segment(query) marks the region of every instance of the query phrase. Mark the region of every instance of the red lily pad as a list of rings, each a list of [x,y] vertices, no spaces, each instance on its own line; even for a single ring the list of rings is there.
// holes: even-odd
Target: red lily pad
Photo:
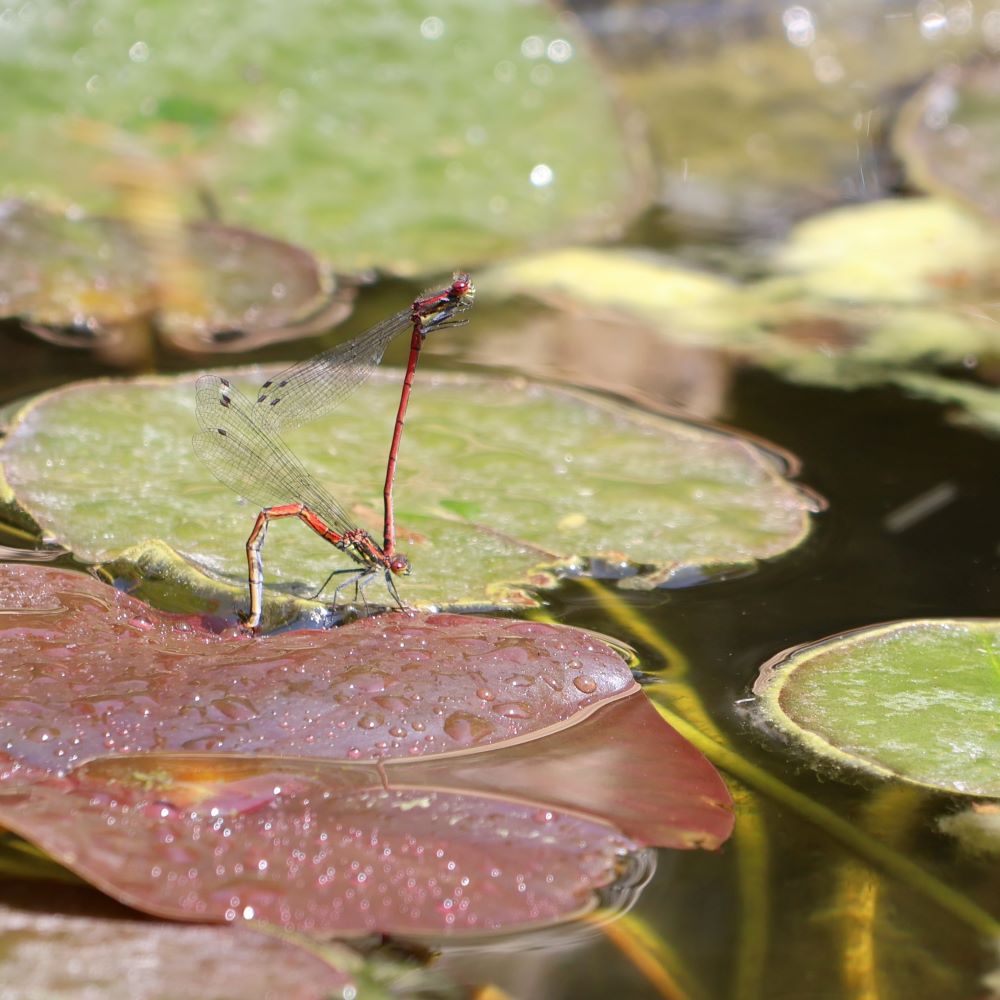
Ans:
[[[190,617],[161,614],[86,577],[39,566],[9,566],[0,577],[0,657],[0,822],[40,846],[87,880],[134,907],[183,920],[263,919],[294,928],[343,934],[373,930],[410,934],[496,930],[564,919],[596,904],[595,891],[617,879],[628,857],[646,845],[714,847],[727,838],[732,826],[729,796],[719,776],[694,748],[658,719],[618,654],[593,634],[565,627],[453,615],[394,614],[365,620],[329,633],[286,633],[262,639],[211,633]]]
[[[318,956],[294,944],[242,928],[180,926],[131,916],[108,900],[104,904],[88,889],[46,885],[43,900],[35,883],[11,881],[4,885],[0,902],[0,933],[4,942],[0,971],[4,998],[66,1000],[100,996],[101,1000],[248,1000],[319,1000],[348,995],[361,978],[335,968]]]

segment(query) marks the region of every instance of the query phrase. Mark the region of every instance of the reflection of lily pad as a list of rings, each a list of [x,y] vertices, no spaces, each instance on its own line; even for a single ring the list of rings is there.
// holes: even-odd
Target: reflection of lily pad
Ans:
[[[327,632],[296,632],[261,640],[206,632],[195,619],[163,615],[82,575],[30,567],[9,567],[0,578],[5,617],[0,625],[0,646],[18,640],[0,682],[6,750],[0,756],[0,821],[120,900],[162,916],[217,921],[262,920],[314,931],[476,932],[560,920],[594,905],[594,890],[616,879],[626,856],[648,842],[678,847],[717,846],[733,826],[728,794],[718,774],[695,749],[659,720],[619,656],[592,634],[560,626],[456,616],[386,615]]]
[[[895,146],[913,182],[929,191],[955,196],[994,220],[1000,219],[1000,62],[996,58],[979,60],[963,66],[951,64],[942,68],[912,96],[900,116],[893,136]]]
[[[895,776],[948,791],[1000,797],[1000,627],[996,621],[959,619],[898,622],[843,634],[781,654],[763,667],[754,688],[769,719],[813,751],[881,775]]]
[[[782,475],[771,456],[737,436],[685,421],[673,420],[573,391],[498,379],[424,377],[411,404],[395,492],[401,548],[410,554],[415,573],[400,584],[408,602],[448,605],[531,603],[524,587],[551,584],[553,569],[601,556],[638,586],[653,586],[683,570],[747,564],[782,554],[805,536],[814,502]],[[42,396],[21,412],[0,453],[6,478],[20,505],[51,535],[88,562],[143,561],[148,539],[160,539],[189,560],[242,591],[245,578],[244,544],[257,512],[220,486],[192,455],[194,388],[191,378],[82,383]],[[364,419],[343,415],[286,433],[289,444],[364,527],[377,534],[381,527],[380,486],[398,390],[398,376],[384,371],[364,393]],[[278,591],[318,586],[343,557],[297,523],[272,526],[265,552],[266,578]],[[246,381],[258,386],[267,373],[256,370]]]
[[[2,193],[75,200],[93,212],[110,208],[104,177],[115,172],[115,154],[73,139],[84,119],[120,127],[119,146],[142,145],[150,158],[161,157],[211,191],[224,217],[323,253],[343,268],[379,265],[410,271],[453,267],[567,230],[590,234],[614,225],[636,200],[636,181],[622,135],[621,120],[574,25],[544,4],[486,5],[443,0],[432,7],[406,0],[376,6],[360,0],[330,8],[301,0],[247,7],[244,3],[189,0],[144,7],[139,18],[124,16],[113,0],[96,0],[82,7],[41,0],[5,26],[0,63],[0,87],[6,95]]]
[[[192,224],[159,232],[143,232],[121,220],[61,216],[18,201],[0,205],[0,316],[17,316],[48,339],[72,346],[101,346],[101,341],[120,336],[132,323],[153,324],[172,344],[194,350],[244,350],[255,345],[303,335],[331,325],[349,312],[352,288],[331,289],[332,278],[321,271],[314,257],[301,249],[261,235],[211,223]]]

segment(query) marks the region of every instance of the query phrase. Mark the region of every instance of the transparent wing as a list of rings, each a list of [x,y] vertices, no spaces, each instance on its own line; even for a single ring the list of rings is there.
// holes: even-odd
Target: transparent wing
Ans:
[[[367,380],[380,362],[390,341],[411,325],[411,311],[407,309],[378,324],[353,340],[286,369],[263,384],[253,405],[258,420],[273,428],[295,427],[327,415],[339,406]]]
[[[196,413],[201,430],[192,437],[195,453],[220,482],[258,507],[262,508],[300,501],[340,533],[347,533],[356,527],[341,505],[314,479],[271,427],[260,418],[257,408],[225,379],[215,375],[204,375],[196,383]]]

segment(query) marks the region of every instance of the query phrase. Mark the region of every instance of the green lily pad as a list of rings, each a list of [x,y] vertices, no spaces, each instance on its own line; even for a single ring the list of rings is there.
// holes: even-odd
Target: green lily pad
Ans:
[[[783,653],[763,666],[754,687],[766,719],[816,753],[847,765],[956,793],[993,797],[1000,794],[1000,621],[983,619],[901,621],[845,633]]]
[[[956,197],[994,221],[1000,218],[1000,155],[997,148],[1000,134],[1000,63],[995,59],[983,59],[964,65],[947,65],[934,74],[909,100],[901,112],[893,136],[894,145],[905,165],[911,181],[926,190]]]
[[[616,107],[573,24],[545,4],[485,5],[464,0],[444,0],[433,7],[407,0],[374,6],[359,0],[330,8],[304,0],[248,7],[232,0],[207,5],[196,0],[148,4],[137,14],[118,0],[97,0],[82,7],[41,0],[6,22],[0,52],[0,87],[6,95],[2,194],[76,202],[91,211],[106,213],[114,206],[108,179],[138,155],[176,175],[192,194],[208,189],[225,218],[323,253],[346,269],[377,265],[407,272],[449,269],[565,232],[591,237],[617,226],[638,201],[637,180]],[[81,122],[108,124],[117,132],[107,136]]]
[[[605,574],[625,576],[627,585],[651,588],[685,571],[749,564],[781,554],[804,539],[816,501],[784,477],[772,455],[736,435],[692,422],[670,419],[577,391],[497,378],[423,376],[411,402],[395,489],[399,547],[411,557],[414,574],[400,581],[404,599],[417,606],[514,606],[535,603],[526,588],[552,586],[558,569],[581,568],[586,558],[600,558]],[[39,397],[20,411],[0,453],[3,472],[18,503],[49,535],[87,562],[141,565],[151,560],[166,577],[178,571],[155,553],[174,552],[202,572],[201,582],[229,581],[216,595],[223,604],[245,596],[245,543],[258,511],[218,484],[193,454],[195,382],[189,377],[79,383]],[[364,529],[381,536],[381,488],[400,375],[381,370],[362,395],[365,409],[291,430],[283,436],[291,448]],[[319,586],[331,569],[348,565],[344,557],[296,521],[272,524],[263,556],[268,594],[301,594]],[[247,370],[235,383],[252,391],[270,372]]]

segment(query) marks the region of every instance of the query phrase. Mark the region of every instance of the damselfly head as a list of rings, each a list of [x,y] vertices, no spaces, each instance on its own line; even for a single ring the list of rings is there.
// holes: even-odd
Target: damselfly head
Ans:
[[[463,308],[467,308],[473,304],[476,290],[469,273],[457,272],[453,274],[453,281],[449,291],[449,296]]]
[[[457,272],[453,276],[452,284],[445,289],[434,293],[427,293],[414,302],[412,314],[413,322],[418,323],[424,336],[431,330],[456,325],[456,317],[472,305],[475,297],[475,288],[468,273]]]
[[[388,567],[393,574],[398,575],[409,575],[411,571],[411,566],[407,556],[400,554],[396,554],[391,556],[388,563]]]

